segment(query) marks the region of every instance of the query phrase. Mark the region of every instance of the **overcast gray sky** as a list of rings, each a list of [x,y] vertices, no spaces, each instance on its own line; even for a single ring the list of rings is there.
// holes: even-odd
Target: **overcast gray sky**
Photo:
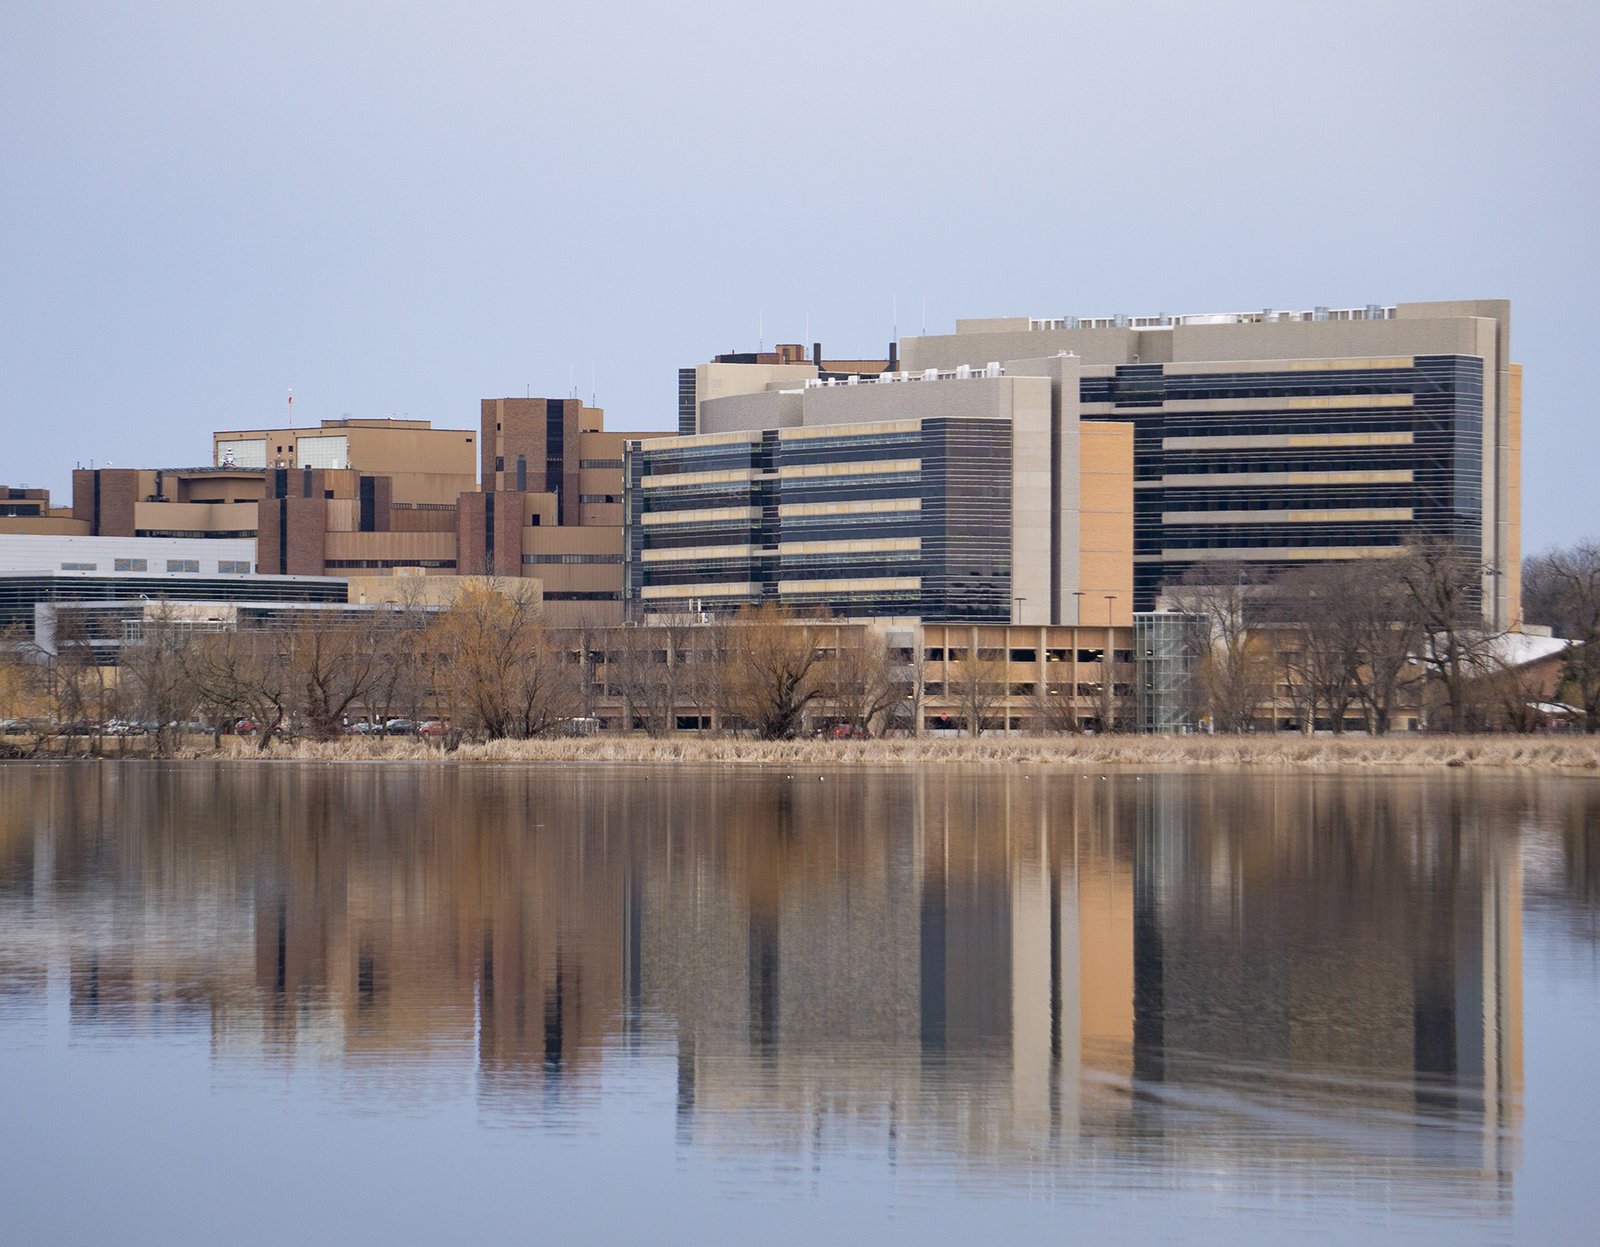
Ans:
[[[957,316],[1153,313],[1481,297],[1513,300],[1513,355],[1526,364],[1525,513],[1529,548],[1600,529],[1593,501],[1600,436],[1590,405],[1596,248],[1599,4],[1570,2],[962,3],[653,4],[137,3],[7,0],[0,10],[0,481],[66,487],[75,460],[161,467],[205,462],[212,428],[281,420],[291,386],[298,420],[400,413],[472,427],[481,396],[596,392],[613,429],[672,427],[677,366],[809,333],[837,355],[882,353],[893,329],[947,331]]]

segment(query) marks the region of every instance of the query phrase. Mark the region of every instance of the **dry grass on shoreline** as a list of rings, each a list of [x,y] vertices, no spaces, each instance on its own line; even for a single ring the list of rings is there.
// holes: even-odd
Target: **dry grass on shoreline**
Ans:
[[[348,738],[335,741],[280,743],[261,753],[248,741],[227,739],[220,754],[198,743],[179,752],[182,758],[274,761],[484,763],[694,763],[772,765],[993,765],[1019,763],[1159,768],[1226,767],[1337,769],[1430,769],[1440,767],[1518,768],[1545,771],[1600,772],[1600,738],[1577,736],[1390,736],[1282,736],[1190,737],[987,737],[982,739],[804,740],[765,742],[741,738],[610,736],[465,744],[453,753],[417,740]]]

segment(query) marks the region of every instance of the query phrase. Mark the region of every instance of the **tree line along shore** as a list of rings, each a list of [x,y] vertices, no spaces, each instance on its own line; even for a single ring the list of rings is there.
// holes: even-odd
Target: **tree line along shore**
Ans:
[[[1190,650],[1179,653],[1168,722],[1155,723],[1145,691],[1155,684],[1130,629],[1017,629],[981,625],[894,630],[893,623],[810,616],[775,605],[619,627],[551,628],[522,582],[473,582],[447,606],[402,600],[359,615],[306,608],[261,627],[228,626],[155,602],[134,620],[111,618],[116,637],[93,632],[94,614],[57,611],[51,649],[12,635],[0,639],[0,753],[173,753],[203,730],[217,752],[246,736],[255,750],[338,742],[352,732],[424,731],[447,750],[565,737],[645,735],[715,752],[748,748],[706,737],[780,742],[822,734],[849,740],[964,735],[1012,750],[1020,739],[1072,738],[1051,749],[1162,751],[1160,744],[1110,745],[1109,738],[1185,723],[1221,734],[1266,737],[1284,751],[1328,746],[1288,744],[1285,715],[1309,741],[1324,722],[1339,736],[1354,720],[1362,736],[1410,735],[1423,724],[1456,735],[1493,731],[1538,734],[1554,708],[1591,734],[1600,728],[1600,545],[1585,543],[1528,560],[1528,596],[1572,640],[1541,669],[1501,660],[1496,645],[1514,634],[1485,633],[1472,589],[1482,570],[1445,547],[1425,544],[1403,561],[1309,567],[1265,585],[1230,575],[1177,591]],[[368,740],[351,748],[393,750],[393,742]],[[589,754],[600,746],[554,744]]]

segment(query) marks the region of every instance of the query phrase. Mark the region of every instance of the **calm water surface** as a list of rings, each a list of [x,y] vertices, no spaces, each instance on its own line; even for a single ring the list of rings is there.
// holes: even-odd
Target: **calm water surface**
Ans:
[[[801,772],[717,767],[116,764],[0,765],[0,1243],[843,1242],[1594,1242],[1600,1206],[1600,781],[1453,773],[1428,778],[915,770]]]

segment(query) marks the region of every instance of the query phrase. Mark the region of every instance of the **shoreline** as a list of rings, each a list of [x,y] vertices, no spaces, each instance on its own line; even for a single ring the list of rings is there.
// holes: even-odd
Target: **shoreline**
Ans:
[[[735,737],[654,738],[643,736],[560,738],[463,744],[453,752],[409,738],[301,741],[260,751],[250,742],[228,737],[220,751],[206,744],[187,744],[161,760],[139,748],[121,752],[109,741],[102,760],[144,760],[257,762],[566,763],[869,766],[957,765],[962,766],[1043,765],[1162,768],[1263,768],[1297,770],[1425,770],[1468,767],[1600,774],[1600,736],[1284,736],[1234,736],[985,737],[981,739],[797,740],[767,742]],[[63,760],[71,755],[48,753],[14,761]]]

